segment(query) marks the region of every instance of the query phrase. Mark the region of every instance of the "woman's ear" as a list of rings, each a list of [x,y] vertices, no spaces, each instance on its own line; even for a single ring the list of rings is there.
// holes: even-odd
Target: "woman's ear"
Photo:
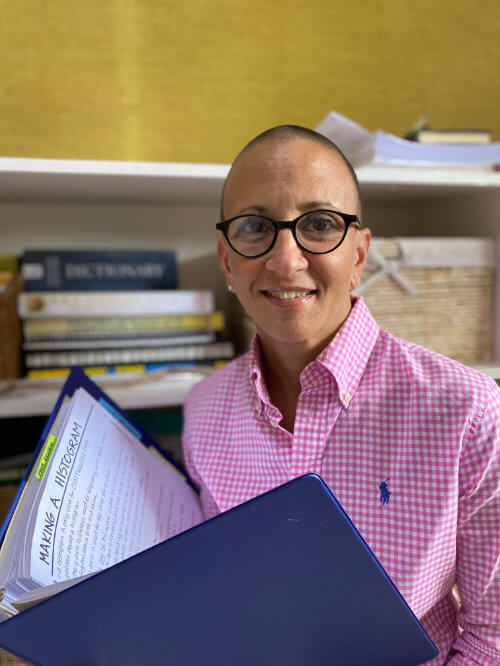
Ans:
[[[371,238],[371,231],[367,228],[363,228],[356,231],[356,242],[354,262],[351,273],[350,288],[352,290],[358,286],[362,272],[367,260],[369,247]]]
[[[365,265],[368,255],[371,237],[371,232],[369,228],[362,228],[357,230],[356,239],[357,243],[356,248],[356,259],[354,267],[354,272],[359,278]]]

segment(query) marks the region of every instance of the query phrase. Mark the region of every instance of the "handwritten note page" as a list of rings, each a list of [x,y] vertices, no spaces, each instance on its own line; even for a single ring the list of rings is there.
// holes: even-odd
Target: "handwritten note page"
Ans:
[[[80,576],[102,569],[189,528],[203,520],[198,496],[174,468],[160,463],[157,457],[145,447],[129,429],[83,389],[77,389],[64,427],[46,472],[45,486],[35,521],[30,568],[31,577],[43,585]]]

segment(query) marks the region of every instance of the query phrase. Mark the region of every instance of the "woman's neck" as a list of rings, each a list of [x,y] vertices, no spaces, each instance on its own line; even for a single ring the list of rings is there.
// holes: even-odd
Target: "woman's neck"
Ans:
[[[265,381],[271,401],[280,411],[283,417],[280,425],[293,433],[297,402],[301,391],[300,376],[305,367],[315,358],[320,351],[301,349],[299,345],[293,345],[285,344],[281,345],[269,344],[259,336],[261,346],[263,371]]]

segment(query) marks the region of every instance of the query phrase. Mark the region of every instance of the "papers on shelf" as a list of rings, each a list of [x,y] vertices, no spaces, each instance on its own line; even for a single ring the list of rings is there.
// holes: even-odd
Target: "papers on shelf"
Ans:
[[[407,166],[480,167],[490,168],[496,164],[500,164],[500,141],[483,145],[455,145],[425,144],[400,138],[380,130],[372,132],[357,123],[337,112],[331,110],[315,129],[338,145],[354,166],[365,164],[390,164]]]

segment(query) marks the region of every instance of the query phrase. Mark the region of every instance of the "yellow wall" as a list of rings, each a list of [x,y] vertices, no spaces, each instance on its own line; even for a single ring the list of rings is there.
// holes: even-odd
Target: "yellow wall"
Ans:
[[[500,139],[500,85],[500,0],[73,0],[0,0],[0,155],[62,158],[226,162],[255,134],[275,124],[290,122],[314,127],[330,109],[338,110],[372,129],[381,128],[399,135],[407,131],[423,110],[431,110],[433,125],[490,127]]]

